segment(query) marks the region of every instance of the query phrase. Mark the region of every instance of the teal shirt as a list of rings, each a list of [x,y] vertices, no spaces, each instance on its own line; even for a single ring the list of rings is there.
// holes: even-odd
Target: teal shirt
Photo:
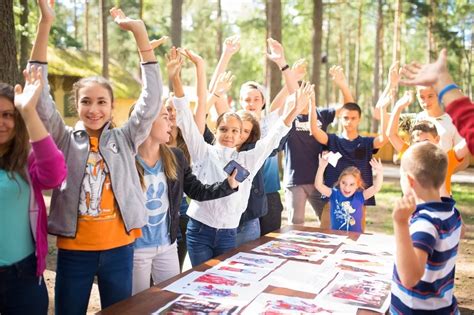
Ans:
[[[30,188],[27,182],[22,179],[17,173],[14,180],[8,177],[7,172],[0,170],[0,266],[5,266],[13,264],[25,258],[34,252],[34,243],[30,228],[29,215],[29,208]]]

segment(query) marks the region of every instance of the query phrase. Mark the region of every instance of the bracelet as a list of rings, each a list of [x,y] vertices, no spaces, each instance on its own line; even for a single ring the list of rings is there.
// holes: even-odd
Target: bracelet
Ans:
[[[445,94],[446,93],[454,89],[460,89],[459,86],[453,83],[446,86],[439,92],[438,97],[438,101],[440,105],[442,103],[442,99]]]
[[[151,51],[153,50],[153,48],[149,48],[149,49],[142,50],[138,49],[140,53]]]
[[[281,70],[282,72],[290,68],[291,67],[287,64],[281,68]]]
[[[221,96],[215,93],[212,94],[218,98],[222,97]]]

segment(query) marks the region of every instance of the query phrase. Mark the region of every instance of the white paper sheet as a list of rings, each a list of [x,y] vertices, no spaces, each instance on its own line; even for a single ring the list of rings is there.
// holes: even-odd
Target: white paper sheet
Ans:
[[[329,248],[305,245],[291,242],[283,241],[271,241],[251,250],[253,251],[271,255],[275,255],[280,256],[287,258],[292,258],[299,259],[316,261],[321,259],[329,254],[333,249]]]

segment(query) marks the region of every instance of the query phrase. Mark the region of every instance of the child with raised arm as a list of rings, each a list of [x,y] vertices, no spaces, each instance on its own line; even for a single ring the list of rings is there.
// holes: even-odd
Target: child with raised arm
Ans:
[[[135,165],[135,157],[138,147],[147,137],[160,107],[162,84],[152,47],[143,21],[129,18],[119,9],[113,8],[110,13],[120,28],[133,32],[142,62],[142,75],[143,89],[130,118],[121,128],[114,128],[111,120],[114,103],[113,91],[107,80],[101,77],[84,78],[75,83],[73,93],[79,121],[74,128],[66,126],[49,94],[49,86],[45,83],[38,107],[38,112],[58,145],[65,155],[68,168],[67,182],[63,190],[53,190],[49,220],[49,232],[57,236],[58,249],[55,294],[55,309],[57,314],[84,314],[87,309],[90,293],[95,276],[97,277],[102,309],[130,297],[132,290],[133,246],[135,239],[141,236],[141,228],[148,222],[144,199]],[[33,49],[30,64],[46,63],[48,36],[54,17],[54,11],[42,0],[40,4],[42,17],[39,24],[37,37]],[[47,66],[43,65],[43,76],[47,78]]]
[[[455,201],[450,198],[441,197],[439,190],[445,179],[447,164],[447,156],[440,147],[425,141],[411,146],[402,157],[400,171],[400,183],[404,196],[396,203],[392,214],[396,246],[396,257],[395,266],[391,289],[392,293],[390,310],[390,314],[459,314],[456,300],[453,294],[454,289],[455,269],[458,247],[462,228],[460,212],[455,208]]]
[[[1,285],[0,296],[0,314],[48,314],[48,292],[42,276],[46,266],[46,257],[48,253],[47,232],[47,215],[42,190],[57,188],[66,177],[66,166],[63,154],[58,149],[37,114],[36,107],[43,85],[43,80],[40,69],[32,66],[31,73],[24,71],[25,85],[24,90],[18,85],[14,88],[8,84],[0,83],[0,249],[0,281]]]
[[[323,184],[323,176],[328,164],[327,155],[324,156],[319,154],[319,164],[314,183],[315,188],[323,195],[329,197],[330,209],[330,225],[331,229],[336,230],[363,232],[365,225],[365,214],[363,210],[364,202],[371,197],[380,191],[383,181],[383,167],[381,161],[374,158],[371,159],[370,164],[376,173],[375,183],[366,189],[363,181],[360,170],[353,166],[348,167],[342,171],[336,183],[332,188]]]
[[[413,100],[413,96],[411,92],[406,92],[404,96],[396,103],[391,114],[387,131],[387,137],[401,157],[408,148],[410,144],[405,142],[398,134],[398,121],[401,113]],[[467,146],[465,139],[447,151],[448,164],[445,181],[440,188],[440,194],[444,197],[451,197],[451,177],[455,170],[463,161],[469,152]],[[437,128],[431,121],[423,120],[416,122],[411,128],[410,132],[411,136],[410,141],[412,144],[424,141],[428,141],[441,147],[440,142],[440,137],[438,133]]]

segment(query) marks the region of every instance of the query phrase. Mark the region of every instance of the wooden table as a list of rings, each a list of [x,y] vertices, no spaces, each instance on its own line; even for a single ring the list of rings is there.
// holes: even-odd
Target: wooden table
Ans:
[[[274,239],[275,233],[271,233],[251,242],[245,244],[235,249],[208,261],[140,293],[125,300],[111,306],[96,314],[108,315],[125,314],[149,314],[156,311],[171,301],[177,298],[180,294],[163,290],[161,289],[193,271],[198,271],[202,272],[214,266],[228,258],[240,252],[251,252],[252,249]],[[320,232],[330,234],[346,235],[353,240],[357,240],[360,234],[359,233],[328,230],[310,227],[298,226],[288,226],[274,232],[283,233],[292,230],[308,231],[313,232]],[[312,299],[316,297],[315,294],[283,288],[268,286],[263,292],[270,293],[280,294],[297,297]],[[357,314],[380,314],[372,311],[359,309]],[[331,253],[334,253],[340,245]]]

